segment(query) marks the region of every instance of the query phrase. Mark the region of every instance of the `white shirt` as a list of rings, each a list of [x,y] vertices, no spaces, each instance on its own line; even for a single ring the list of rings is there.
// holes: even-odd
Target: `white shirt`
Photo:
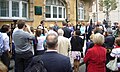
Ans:
[[[85,31],[86,27],[85,26],[81,26],[80,30],[81,32],[81,34],[85,34]]]
[[[112,49],[112,51],[110,55],[113,57],[117,57],[120,58],[120,48],[116,48]],[[119,63],[118,61],[117,66],[120,67],[120,62]]]
[[[14,34],[18,29],[18,27],[16,27],[13,31]]]
[[[43,44],[45,39],[46,39],[46,36],[39,36],[41,37],[37,37],[38,42],[37,46],[37,50],[44,50]]]
[[[1,33],[3,37],[4,49],[6,52],[7,50],[10,51],[9,41],[9,37],[8,37],[7,33]]]

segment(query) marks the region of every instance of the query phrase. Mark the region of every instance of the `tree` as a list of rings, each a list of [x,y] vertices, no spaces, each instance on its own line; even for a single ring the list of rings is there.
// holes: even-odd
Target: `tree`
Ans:
[[[109,22],[109,14],[111,11],[116,9],[117,7],[117,3],[119,3],[115,1],[117,0],[99,0],[99,6],[105,9],[103,12],[106,14],[106,21]]]

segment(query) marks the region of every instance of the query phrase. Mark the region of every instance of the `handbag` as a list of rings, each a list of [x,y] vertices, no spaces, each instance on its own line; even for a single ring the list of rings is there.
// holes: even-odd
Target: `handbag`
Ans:
[[[115,59],[108,62],[108,64],[106,66],[107,68],[113,71],[118,71],[117,61],[117,57],[115,57]]]

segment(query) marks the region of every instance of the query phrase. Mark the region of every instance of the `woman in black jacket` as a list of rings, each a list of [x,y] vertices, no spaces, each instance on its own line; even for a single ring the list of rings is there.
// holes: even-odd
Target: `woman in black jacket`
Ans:
[[[72,55],[71,59],[72,58],[74,62],[73,63],[74,67],[74,71],[77,72],[79,69],[80,58],[83,57],[83,51],[84,41],[80,36],[80,30],[76,30],[74,33],[74,34],[71,39],[70,41],[71,45],[71,57]]]
[[[75,33],[75,35],[73,35],[70,42],[71,42],[71,51],[78,51],[83,52],[83,49],[82,49],[84,45],[84,41],[83,40],[80,36],[80,30],[76,30]]]

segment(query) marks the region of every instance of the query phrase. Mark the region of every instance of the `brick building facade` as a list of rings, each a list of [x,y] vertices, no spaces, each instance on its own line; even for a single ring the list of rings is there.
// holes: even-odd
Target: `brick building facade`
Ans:
[[[5,24],[9,24],[14,23],[12,22],[20,19],[26,20],[27,24],[31,25],[29,26],[37,27],[39,25],[41,20],[45,20],[45,26],[49,26],[47,25],[52,24],[56,21],[57,21],[59,26],[62,26],[61,22],[65,20],[67,20],[74,24],[75,26],[77,20],[78,21],[88,21],[89,19],[89,13],[91,10],[91,2],[88,0],[0,0],[0,25]]]

